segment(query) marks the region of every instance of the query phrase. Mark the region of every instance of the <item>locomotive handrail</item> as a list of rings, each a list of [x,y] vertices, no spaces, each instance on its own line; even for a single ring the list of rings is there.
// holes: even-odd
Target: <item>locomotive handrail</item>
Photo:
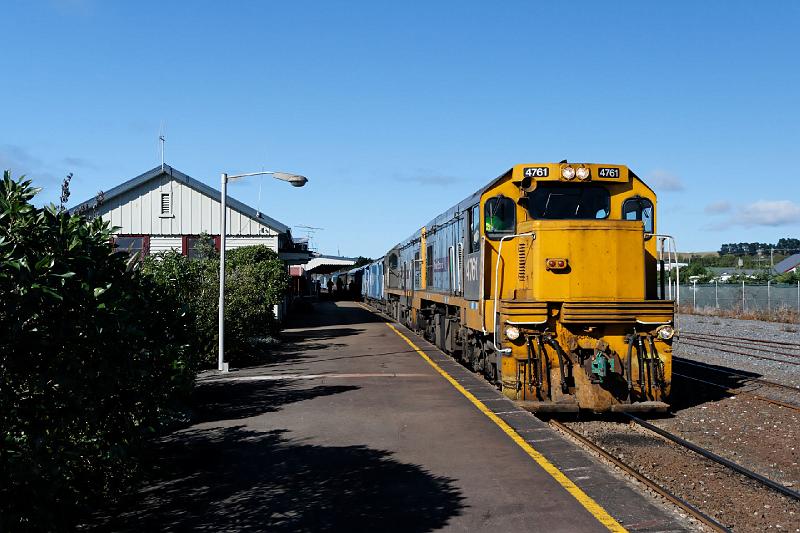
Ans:
[[[510,239],[519,237],[532,236],[535,240],[535,232],[529,232],[527,233],[515,234],[502,237],[499,242],[497,253],[497,258],[495,272],[494,297],[493,314],[493,347],[500,354],[512,352],[510,348],[502,349],[497,345],[498,315],[498,306],[499,284],[498,280],[499,274],[499,267],[501,258],[502,246],[504,241]]]
[[[680,268],[677,253],[676,241],[674,236],[666,234],[647,233],[646,236],[657,237],[660,242],[660,248],[659,250],[660,260],[664,260],[664,241],[667,241],[668,245],[667,250],[667,261],[671,268],[674,260],[674,262],[676,273],[676,289],[675,300],[678,307],[680,306],[680,292],[679,288],[680,278]],[[663,270],[660,275],[665,276]]]

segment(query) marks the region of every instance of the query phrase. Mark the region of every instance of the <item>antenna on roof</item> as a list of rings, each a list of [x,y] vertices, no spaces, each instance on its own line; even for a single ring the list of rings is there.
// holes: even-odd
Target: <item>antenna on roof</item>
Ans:
[[[316,227],[305,225],[296,225],[295,228],[303,228],[306,234],[306,238],[308,239],[308,247],[310,250],[313,249],[313,244],[316,233],[325,229],[321,227]]]
[[[166,142],[164,131],[164,123],[162,120],[160,128],[159,136],[161,155],[161,170],[164,171],[165,162],[165,158],[164,154],[165,150],[165,140]]]

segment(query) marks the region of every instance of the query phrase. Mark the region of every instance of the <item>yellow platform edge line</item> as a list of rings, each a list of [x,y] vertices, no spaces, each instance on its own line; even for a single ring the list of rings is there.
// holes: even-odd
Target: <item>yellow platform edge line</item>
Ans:
[[[576,485],[563,473],[527,442],[510,426],[467,390],[435,362],[411,340],[390,323],[385,324],[407,343],[430,365],[486,416],[491,420],[519,446],[543,469],[553,478],[608,530],[617,533],[627,532],[628,531],[602,507]],[[373,312],[369,308],[363,307],[368,311]]]

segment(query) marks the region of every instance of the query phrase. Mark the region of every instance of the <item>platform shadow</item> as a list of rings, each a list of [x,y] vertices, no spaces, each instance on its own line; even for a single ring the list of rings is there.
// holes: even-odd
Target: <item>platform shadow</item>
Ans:
[[[161,442],[157,448],[158,466],[148,484],[126,503],[123,510],[97,517],[88,529],[95,531],[253,531],[288,532],[384,531],[421,532],[441,528],[462,511],[464,498],[452,479],[434,475],[417,465],[398,462],[389,452],[362,446],[322,446],[285,439],[284,431],[256,432],[237,427],[182,431]]]
[[[310,310],[297,313],[289,317],[285,325],[286,329],[301,328],[313,328],[333,326],[367,324],[387,321],[381,317],[361,307],[355,302],[337,302],[321,301],[313,303]]]
[[[221,381],[199,382],[193,391],[192,403],[195,407],[192,416],[192,423],[200,423],[224,420],[237,420],[279,410],[286,405],[319,397],[337,394],[359,389],[359,387],[350,385],[322,385],[310,386],[308,381],[279,380],[271,381],[262,380],[248,381],[219,380]]]

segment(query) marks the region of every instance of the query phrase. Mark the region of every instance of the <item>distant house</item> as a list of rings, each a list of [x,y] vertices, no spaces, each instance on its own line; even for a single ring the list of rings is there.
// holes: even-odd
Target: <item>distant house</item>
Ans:
[[[84,212],[90,216],[100,217],[119,228],[115,235],[115,241],[119,248],[145,255],[163,251],[174,250],[188,256],[194,256],[202,244],[202,235],[208,235],[218,251],[220,244],[220,191],[167,165],[163,165],[148,171],[72,208],[70,212]],[[306,247],[296,246],[286,225],[229,196],[226,204],[227,222],[226,250],[251,245],[267,245],[289,263],[304,263],[310,255]]]
[[[791,272],[796,272],[800,265],[800,254],[795,254],[785,259],[774,266],[774,273],[781,274]]]

